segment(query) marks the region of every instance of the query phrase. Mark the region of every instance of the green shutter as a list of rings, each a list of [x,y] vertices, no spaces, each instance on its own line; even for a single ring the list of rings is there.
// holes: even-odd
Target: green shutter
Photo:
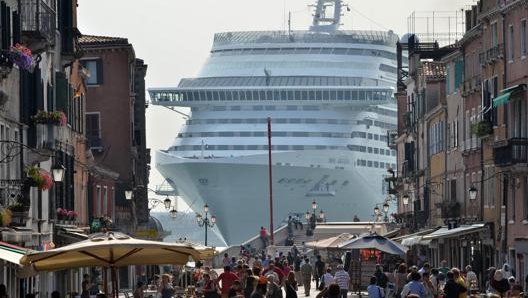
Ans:
[[[56,99],[56,110],[61,110],[65,112],[66,113],[68,113],[69,109],[69,85],[67,80],[65,74],[60,72],[56,72],[56,85],[55,89]]]

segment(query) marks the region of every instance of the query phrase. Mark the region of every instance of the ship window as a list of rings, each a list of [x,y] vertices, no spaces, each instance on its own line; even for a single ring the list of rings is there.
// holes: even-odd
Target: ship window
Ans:
[[[249,95],[248,93],[248,100],[258,100],[258,91],[248,91]]]
[[[272,136],[277,137],[286,137],[287,133],[286,135],[286,132],[280,132],[274,131],[273,133],[272,131]]]
[[[235,111],[240,111],[241,110],[241,106],[232,106],[231,105],[230,110]]]
[[[334,100],[334,102],[337,98],[336,99],[337,95],[337,92],[334,90],[333,90],[329,92],[329,98],[330,100]]]
[[[361,167],[362,166],[366,166],[367,165],[366,160],[360,160]]]
[[[288,96],[286,91],[280,91],[281,96],[280,99],[283,100],[288,100]]]
[[[214,106],[213,109],[213,111],[224,111],[226,110],[226,106]]]
[[[266,100],[266,95],[265,91],[261,91],[257,92],[259,93],[259,100]]]
[[[290,111],[294,111],[298,109],[298,107],[296,106],[288,105],[286,108],[286,110]]]
[[[234,136],[234,132],[219,132],[219,136],[222,137],[232,137]]]
[[[328,124],[337,124],[337,120],[335,119],[329,119],[328,122]]]
[[[335,49],[334,50],[334,54],[337,54],[342,55],[346,54],[347,50],[348,49],[341,48],[337,48]]]
[[[275,100],[273,101],[278,100],[280,99],[280,94],[278,90],[273,90],[272,93],[273,91],[272,100]]]
[[[305,105],[307,106],[303,106],[303,110],[308,111],[318,111],[319,109],[319,107],[314,105]]]
[[[246,100],[246,95],[245,91],[239,91],[239,94],[240,100]]]
[[[242,123],[242,119],[231,119],[231,121],[230,122],[235,124],[239,124]]]
[[[372,161],[368,160],[370,161],[367,161],[367,165],[368,167],[372,167],[373,166]]]
[[[218,119],[217,122],[221,124],[227,124],[229,120],[227,119]]]
[[[283,118],[278,118],[276,119],[272,119],[272,122],[275,123],[287,123],[287,119]]]
[[[337,100],[342,100],[346,99],[344,97],[344,92],[343,90],[339,90],[338,92],[337,90]]]
[[[296,145],[292,146],[293,150],[304,150],[304,146],[300,145]]]
[[[288,145],[280,145],[276,146],[277,148],[277,150],[288,150]]]
[[[247,131],[241,131],[240,134],[241,137],[249,137],[251,136],[251,132]]]
[[[220,92],[215,92],[217,93],[217,97],[216,100],[218,100],[225,101],[226,97],[225,91],[218,91]]]
[[[218,145],[217,148],[217,150],[228,150],[228,146],[226,145]]]
[[[374,154],[379,154],[379,148],[374,148]]]
[[[308,137],[308,132],[293,132],[292,135],[294,137]]]
[[[316,92],[316,98],[314,99],[318,100],[322,100],[323,99],[322,96],[323,98],[322,92],[323,91],[319,90],[317,91]]]
[[[263,132],[255,132],[254,131],[253,136],[258,137],[263,137],[267,135]]]
[[[385,168],[385,163],[384,162],[380,162],[380,168]]]
[[[367,136],[368,139],[373,139],[372,133],[368,133]]]
[[[300,119],[292,118],[291,120],[290,118],[290,123],[295,124],[301,123]]]
[[[202,132],[201,135],[203,137],[213,137],[215,133],[213,132]]]
[[[317,99],[316,94],[316,92],[312,90],[309,91],[309,96],[308,100],[315,100]]]
[[[379,140],[379,135],[375,134],[374,135],[374,140]]]
[[[310,124],[316,124],[316,120],[314,119],[307,119],[306,118],[305,123]]]
[[[359,90],[358,100],[364,100],[368,99],[366,95],[366,91],[362,90]]]
[[[249,150],[258,150],[258,146],[256,145],[248,145],[247,148]]]
[[[232,96],[232,100],[237,101],[239,100],[239,95],[238,91],[232,91],[232,95],[230,96]]]
[[[367,149],[368,153],[372,153],[373,149],[372,151],[372,147],[368,147]]]
[[[374,161],[374,167],[378,168],[379,166],[379,162],[378,161]]]
[[[265,110],[275,110],[275,106],[273,106],[267,105],[269,106],[265,106]]]

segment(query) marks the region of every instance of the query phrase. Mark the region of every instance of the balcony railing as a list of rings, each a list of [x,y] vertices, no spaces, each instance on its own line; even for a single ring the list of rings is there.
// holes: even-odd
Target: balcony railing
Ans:
[[[528,151],[528,138],[511,138],[505,141],[495,143],[493,151],[494,153],[494,161],[496,165],[503,166],[516,164],[521,163],[527,163]]]
[[[481,66],[483,67],[487,65],[487,64],[491,64],[498,60],[498,59],[502,59],[504,56],[504,45],[502,44],[497,44],[496,46],[492,47],[485,51],[479,54],[479,61]]]
[[[33,52],[40,50],[38,43],[39,44],[53,44],[55,40],[56,20],[56,13],[53,1],[45,0],[27,0],[21,2],[21,27],[23,40]]]
[[[88,144],[90,149],[95,150],[100,152],[104,149],[103,146],[103,141],[101,137],[99,137],[89,136],[88,138],[87,136]]]

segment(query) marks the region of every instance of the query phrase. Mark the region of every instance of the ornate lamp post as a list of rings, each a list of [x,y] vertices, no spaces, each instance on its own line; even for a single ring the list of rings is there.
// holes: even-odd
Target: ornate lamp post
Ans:
[[[325,214],[322,209],[319,214],[319,217],[316,216],[316,210],[318,206],[316,201],[314,200],[312,203],[311,208],[312,206],[312,213],[311,213],[308,211],[306,212],[305,217],[310,226],[311,230],[314,230],[317,222],[324,222],[325,218]]]
[[[200,214],[196,214],[197,223],[200,227],[204,227],[205,229],[205,246],[207,246],[207,242],[208,228],[211,228],[215,226],[216,222],[216,216],[212,215],[210,219],[208,216],[209,208],[207,204],[205,204],[203,209],[204,213],[204,217]]]

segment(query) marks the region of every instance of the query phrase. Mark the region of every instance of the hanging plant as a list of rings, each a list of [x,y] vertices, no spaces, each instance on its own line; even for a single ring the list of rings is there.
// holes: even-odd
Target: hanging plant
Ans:
[[[9,52],[8,50],[6,54],[8,58],[12,63],[16,65],[21,69],[29,71],[32,69],[33,63],[32,53],[30,49],[21,44],[18,43],[13,46],[11,46]]]
[[[64,112],[62,111],[51,111],[51,112],[39,110],[36,114],[31,117],[35,123],[44,124],[52,124],[64,126],[67,124],[67,118]]]
[[[36,167],[32,167],[27,170],[27,174],[28,178],[32,179],[33,185],[40,189],[41,190],[46,190],[50,189],[53,185],[53,181],[50,174],[46,171],[42,169]]]

